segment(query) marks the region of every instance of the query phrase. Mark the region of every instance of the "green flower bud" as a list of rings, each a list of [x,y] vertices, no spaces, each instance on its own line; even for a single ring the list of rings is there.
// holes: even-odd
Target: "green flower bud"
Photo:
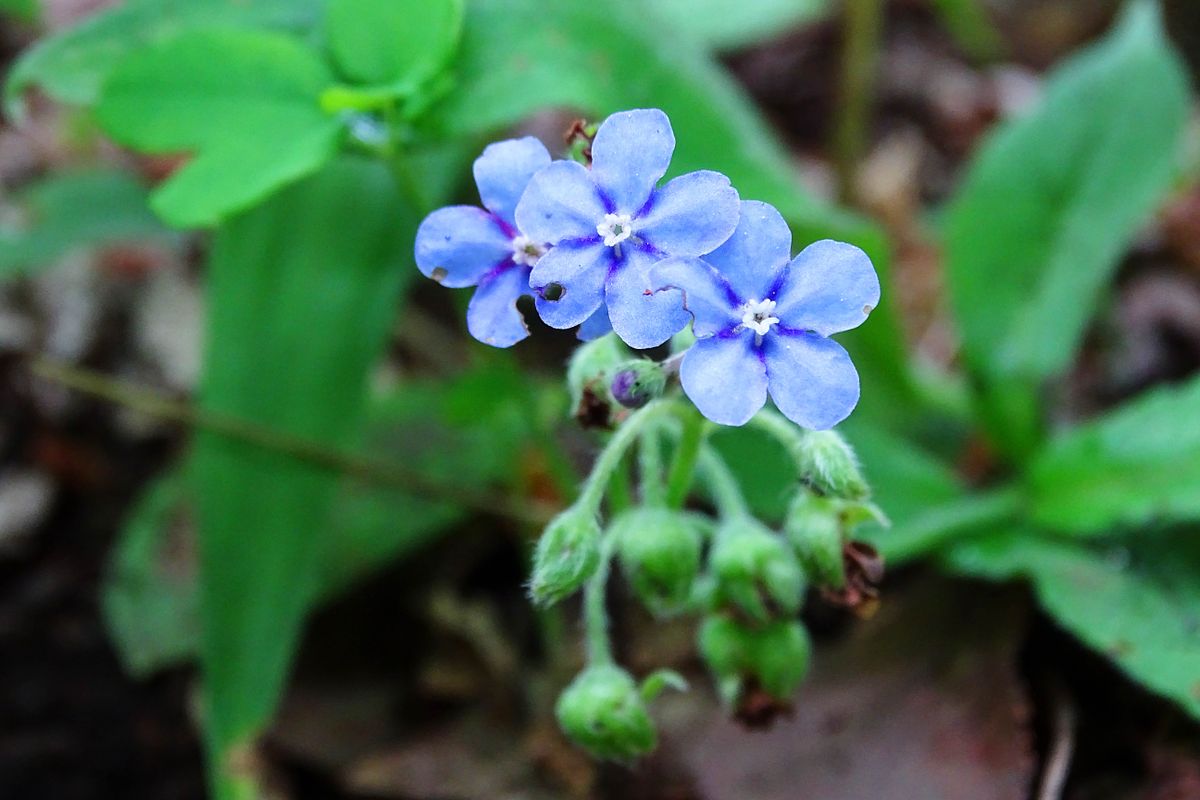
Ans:
[[[601,560],[600,544],[601,530],[593,512],[572,505],[549,523],[537,544],[529,593],[535,602],[542,605],[552,605],[579,589],[598,568]]]
[[[820,497],[802,489],[791,502],[784,523],[784,531],[795,551],[805,572],[820,586],[839,589],[845,584],[845,574],[843,560],[843,538],[839,502],[830,498]]]
[[[567,382],[571,397],[572,414],[586,427],[608,427],[611,423],[610,415],[614,401],[609,390],[609,383],[616,367],[628,361],[631,353],[615,334],[609,334],[578,346],[571,358],[567,372]]]
[[[611,396],[620,404],[628,408],[639,408],[645,405],[651,400],[661,396],[666,386],[666,373],[660,363],[646,359],[636,359],[622,364],[615,368],[610,386]]]
[[[657,741],[657,734],[649,715],[642,691],[628,673],[616,666],[606,664],[588,667],[566,688],[557,701],[556,714],[560,727],[569,738],[596,758],[628,762],[653,750]]]
[[[803,574],[793,551],[781,538],[752,518],[743,517],[723,523],[717,534],[716,543],[710,557],[710,565],[717,581],[715,596],[718,603],[735,607],[757,623],[765,623],[775,616],[792,616],[799,610],[805,586]]]
[[[762,689],[775,698],[785,700],[790,697],[806,675],[809,667],[811,648],[809,638],[803,625],[794,620],[778,621],[752,632],[753,644],[751,660],[749,667]]]
[[[806,433],[798,455],[803,476],[822,494],[849,499],[861,499],[870,495],[870,489],[861,472],[856,455],[847,442],[834,430],[810,431]]]
[[[806,631],[800,623],[793,620],[780,620],[758,628],[749,628],[726,616],[711,616],[703,622],[698,635],[698,649],[716,680],[721,697],[727,704],[740,707],[749,689],[760,690],[776,701],[787,701],[806,675],[810,659],[810,644]]]
[[[729,617],[722,615],[714,615],[706,618],[699,628],[697,648],[712,674],[720,696],[726,704],[735,704],[742,690],[746,670],[753,647],[750,631]]]
[[[702,538],[696,526],[687,515],[665,508],[643,507],[629,510],[615,519],[610,528],[624,575],[648,609],[657,614],[664,614],[680,608],[689,599],[701,562]]]

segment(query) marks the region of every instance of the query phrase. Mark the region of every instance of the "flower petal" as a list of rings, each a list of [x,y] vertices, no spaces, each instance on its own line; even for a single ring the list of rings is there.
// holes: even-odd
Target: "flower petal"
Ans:
[[[604,286],[612,261],[611,249],[598,243],[577,244],[568,242],[554,247],[541,257],[531,271],[530,281],[539,315],[550,326],[563,329],[580,325],[592,315],[604,301]],[[555,300],[546,299],[546,294],[557,295]]]
[[[667,171],[675,145],[675,140],[669,119],[665,113],[657,109],[638,109],[613,114],[599,126],[592,144],[592,173],[597,184],[613,204],[617,212],[636,215],[646,203],[658,182]]]
[[[687,326],[692,317],[683,307],[681,294],[673,291],[654,293],[649,273],[656,262],[655,257],[644,251],[628,248],[624,259],[611,273],[605,286],[605,297],[612,328],[626,344],[636,349],[645,349],[657,346]]]
[[[543,144],[534,137],[529,136],[521,138],[503,141],[488,145],[474,163],[473,172],[483,206],[511,226],[515,226],[514,212],[523,192],[535,173],[551,163],[551,156]]]
[[[728,337],[713,337],[699,340],[686,352],[681,365],[680,378],[684,391],[704,416],[715,422],[726,425],[743,425],[761,409],[765,402],[767,393],[767,380],[766,367],[751,335],[742,334]]]
[[[448,287],[457,288],[475,285],[484,275],[511,257],[511,241],[494,216],[480,208],[469,206],[453,206],[435,210],[423,220],[416,235],[414,251],[416,263],[423,274]]]
[[[791,257],[791,231],[779,212],[771,205],[757,201],[741,201],[740,216],[736,229],[728,240],[704,259],[722,273],[743,299],[761,300],[766,298]]]
[[[703,260],[696,258],[671,257],[660,261],[650,269],[650,283],[655,292],[669,293],[678,296],[678,301],[693,317],[693,331],[697,337],[712,336],[740,324],[740,315],[736,312],[742,302],[722,275]]]
[[[635,227],[637,234],[657,249],[669,255],[698,256],[711,251],[728,239],[738,225],[739,213],[739,196],[726,176],[716,172],[704,170],[686,174],[670,181],[660,189],[654,191]]]
[[[561,241],[598,238],[596,227],[607,212],[592,176],[584,166],[574,161],[555,161],[534,175],[517,205],[515,215],[516,224],[521,233],[539,243],[557,244]]]
[[[858,374],[847,352],[836,342],[812,333],[791,334],[773,333],[764,338],[763,344],[770,394],[775,404],[783,414],[800,426],[814,430],[823,430],[831,428],[846,418],[856,406],[860,391]]]
[[[514,265],[493,271],[481,279],[467,309],[467,323],[470,334],[481,342],[498,347],[509,347],[527,337],[529,333],[522,314],[516,307],[519,296],[531,294],[528,282],[529,269]]]
[[[850,244],[829,240],[822,240],[809,245],[789,264],[775,295],[776,305],[774,313],[789,328],[813,331],[824,336],[858,327],[879,302],[880,288],[878,277],[867,255],[860,249]]]
[[[613,331],[606,306],[601,305],[589,318],[582,323],[577,333],[577,338],[581,341],[591,341]]]

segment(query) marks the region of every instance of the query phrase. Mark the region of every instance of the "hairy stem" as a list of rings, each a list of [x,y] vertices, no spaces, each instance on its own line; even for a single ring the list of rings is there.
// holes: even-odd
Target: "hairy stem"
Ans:
[[[667,478],[667,504],[674,509],[682,507],[690,489],[698,456],[706,433],[706,423],[697,410],[689,405],[681,405],[679,413],[681,417],[682,427],[678,444]]]
[[[591,471],[582,488],[577,504],[594,512],[598,512],[603,496],[612,476],[628,449],[649,424],[671,413],[675,402],[665,398],[652,401],[642,408],[632,413],[615,431],[596,460]]]
[[[609,636],[609,624],[605,600],[606,591],[611,565],[612,545],[611,538],[606,534],[601,549],[601,559],[600,566],[588,581],[584,589],[584,624],[588,664],[592,665],[613,663],[613,657],[611,643]]]
[[[666,501],[666,487],[664,480],[662,454],[658,432],[651,430],[642,432],[639,442],[639,475],[643,504],[649,506],[663,506]]]
[[[722,518],[733,518],[741,516],[748,516],[750,512],[738,481],[726,462],[711,445],[706,444],[701,450],[698,464],[702,479],[707,486]]]

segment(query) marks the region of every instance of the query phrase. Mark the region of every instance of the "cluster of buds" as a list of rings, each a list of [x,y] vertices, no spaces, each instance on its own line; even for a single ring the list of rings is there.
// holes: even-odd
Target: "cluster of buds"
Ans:
[[[853,540],[854,528],[865,521],[887,522],[868,499],[869,491],[850,446],[834,431],[804,431],[770,410],[750,421],[783,445],[796,469],[794,493],[781,526],[775,530],[751,514],[735,472],[705,440],[713,427],[677,396],[678,357],[658,361],[635,357],[612,335],[580,346],[570,364],[568,378],[577,420],[612,432],[576,502],[549,524],[538,544],[530,587],[534,601],[549,606],[582,589],[589,663],[561,695],[555,710],[564,733],[594,757],[629,762],[653,750],[658,740],[649,702],[665,686],[685,687],[675,674],[658,672],[641,682],[615,662],[608,636],[604,589],[611,567],[618,567],[632,593],[654,618],[693,614],[698,619],[697,647],[730,714],[749,726],[764,726],[791,709],[791,700],[810,667],[810,640],[799,615],[810,588],[831,602],[866,615],[875,605],[882,566],[867,545]],[[620,498],[608,495],[615,473],[630,478],[629,462],[635,462],[639,490]],[[699,491],[690,491],[694,475]]]

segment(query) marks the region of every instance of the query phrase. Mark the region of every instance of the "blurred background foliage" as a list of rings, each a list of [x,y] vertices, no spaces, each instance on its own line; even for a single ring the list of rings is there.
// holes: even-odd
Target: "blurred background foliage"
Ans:
[[[4,346],[59,417],[73,421],[64,386],[132,412],[120,436],[168,443],[121,483],[137,495],[104,571],[102,611],[123,666],[140,679],[198,660],[210,778],[220,797],[250,797],[265,777],[255,747],[276,714],[309,613],[402,559],[453,558],[464,531],[484,531],[520,554],[549,513],[568,502],[593,442],[573,425],[561,377],[569,336],[495,352],[466,338],[459,298],[432,294],[415,282],[411,241],[420,218],[437,205],[471,200],[468,165],[486,141],[519,129],[554,141],[572,118],[653,105],[669,113],[679,142],[672,173],[708,167],[728,174],[745,198],[773,202],[793,227],[797,245],[825,237],[854,241],[870,253],[884,281],[884,302],[862,329],[842,337],[862,373],[863,402],[844,427],[893,526],[868,533],[891,567],[1027,583],[1048,617],[1185,715],[1200,716],[1200,382],[1195,104],[1186,67],[1154,1],[1124,3],[825,0],[605,0],[128,0],[66,22],[51,7],[20,0],[0,5],[28,45],[7,67],[4,140],[36,151],[0,164],[0,274],[11,296],[78,294],[77,304],[57,313],[76,320],[113,287],[169,281],[160,299],[136,293],[133,308],[159,308],[158,330],[190,325],[204,355],[198,367],[163,342],[146,345],[156,369],[117,358],[123,346],[9,327]],[[716,436],[757,514],[779,521],[789,496],[787,456],[756,430],[727,429]],[[498,607],[525,620],[468,636],[488,642],[502,629],[542,643],[523,669],[507,664],[513,645],[482,646],[502,674],[553,683],[565,651],[561,620]],[[1196,42],[1200,25],[1187,2],[1166,5],[1178,42]],[[454,625],[479,627],[483,617],[441,608]],[[1150,300],[1135,294],[1147,274],[1166,282]],[[495,575],[519,595],[520,568]],[[185,444],[163,432],[164,422],[192,433]],[[546,714],[536,685],[525,702]],[[942,93],[921,99],[927,81]]]

